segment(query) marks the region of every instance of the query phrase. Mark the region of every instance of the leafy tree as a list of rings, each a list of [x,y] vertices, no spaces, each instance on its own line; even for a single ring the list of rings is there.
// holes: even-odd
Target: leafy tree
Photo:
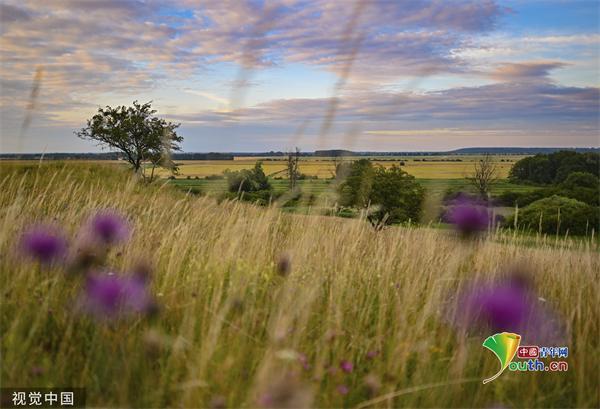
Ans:
[[[372,189],[373,181],[375,174],[375,170],[371,161],[367,159],[361,159],[351,163],[348,162],[339,164],[336,170],[336,176],[339,180],[343,180],[339,187],[340,203],[343,206],[348,206],[365,207],[369,205],[370,196]]]
[[[74,133],[82,139],[96,141],[101,145],[110,147],[121,151],[136,173],[141,173],[143,162],[150,162],[154,167],[159,166],[174,167],[169,155],[172,150],[181,150],[178,144],[184,141],[182,137],[176,134],[175,129],[180,125],[169,122],[154,115],[157,111],[152,109],[150,103],[141,104],[134,100],[132,107],[123,106],[99,108],[97,114],[87,121],[87,126]]]
[[[586,172],[573,172],[561,183],[561,187],[571,189],[579,187],[588,188],[598,189],[600,186],[600,179],[596,176],[590,173]]]
[[[258,161],[255,165],[253,169],[243,169],[239,171],[226,171],[225,173],[228,183],[228,190],[233,193],[246,192],[271,191],[271,187],[268,178],[265,174],[262,166],[262,162]]]
[[[573,198],[588,204],[596,206],[600,206],[600,179],[591,173],[585,172],[573,172],[559,185],[558,194],[566,197]]]
[[[385,220],[388,224],[405,222],[410,220],[416,222],[420,219],[422,207],[422,203],[424,199],[424,188],[410,175],[394,164],[391,168],[387,169],[380,166],[376,168],[370,198],[372,203],[379,205],[379,209],[371,217],[379,222]]]
[[[577,200],[555,195],[550,197],[538,200],[520,210],[517,215],[511,216],[507,221],[507,225],[511,226],[515,224],[515,217],[518,227],[549,234],[564,234],[568,232],[573,235],[581,235],[590,234],[592,230],[598,231],[599,217],[599,209]]]
[[[381,166],[373,166],[372,162],[366,159],[362,159],[351,163],[340,164],[337,171],[339,175],[347,175],[345,179],[339,186],[338,191],[340,195],[340,205],[358,208],[365,208],[371,206],[376,210],[369,215],[369,219],[375,226],[383,222],[388,224],[405,222],[409,220],[418,221],[421,213],[421,206],[424,196],[424,190],[413,177],[395,165],[388,169]]]
[[[578,200],[592,206],[600,206],[600,180],[593,174],[586,172],[574,172],[569,174],[566,180],[557,185],[548,186],[525,192],[515,192],[511,191],[503,192],[498,198],[499,202],[508,206],[514,206],[518,205],[520,208],[530,204],[540,199],[556,195]]]
[[[580,153],[573,151],[560,151],[550,154],[540,154],[522,159],[516,162],[511,169],[509,175],[510,179],[517,182],[527,182],[539,184],[557,184],[567,179],[570,174],[576,172],[587,172],[600,178],[600,154],[593,152]]]

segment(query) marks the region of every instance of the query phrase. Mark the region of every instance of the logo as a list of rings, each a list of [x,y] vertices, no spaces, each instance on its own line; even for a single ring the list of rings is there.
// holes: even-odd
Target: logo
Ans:
[[[521,337],[520,335],[514,333],[502,332],[489,337],[483,342],[483,346],[493,352],[498,359],[500,364],[500,370],[493,376],[483,380],[483,385],[494,380],[501,375],[504,370],[508,367],[517,352],[520,343]]]
[[[500,370],[493,376],[483,380],[483,384],[489,383],[499,377],[506,368],[514,372],[542,371],[559,372],[568,371],[568,363],[565,361],[551,361],[546,364],[540,359],[557,358],[567,358],[569,354],[569,348],[566,346],[540,346],[534,345],[524,346],[520,346],[521,336],[514,333],[502,332],[486,338],[482,345],[494,353],[500,364]],[[512,362],[516,355],[520,359],[516,362]]]

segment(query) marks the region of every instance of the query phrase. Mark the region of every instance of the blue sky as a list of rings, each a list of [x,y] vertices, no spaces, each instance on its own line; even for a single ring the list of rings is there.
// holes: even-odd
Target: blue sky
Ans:
[[[94,152],[101,149],[72,135],[101,106],[152,100],[160,115],[179,123],[185,151],[250,151],[340,148],[363,150],[441,150],[470,146],[598,146],[600,58],[599,6],[597,1],[390,0],[283,0],[279,1],[107,0],[6,0],[0,5],[1,35],[0,152]],[[32,94],[36,72],[39,76],[39,91]]]

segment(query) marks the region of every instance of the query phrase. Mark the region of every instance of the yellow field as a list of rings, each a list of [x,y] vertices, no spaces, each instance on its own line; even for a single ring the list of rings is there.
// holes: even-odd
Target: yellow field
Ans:
[[[475,162],[479,160],[479,156],[460,157],[463,162],[446,162],[441,159],[452,159],[452,157],[426,157],[396,158],[384,160],[373,159],[374,163],[387,167],[404,162],[403,169],[417,178],[432,179],[453,179],[462,178],[471,173]],[[234,171],[253,167],[258,160],[262,160],[264,171],[268,175],[285,177],[285,171],[286,163],[284,158],[237,157],[233,160],[223,161],[216,160],[212,161],[176,161],[179,165],[179,171],[182,176],[201,177],[212,175],[221,174],[227,169]],[[302,173],[312,176],[316,175],[320,178],[330,178],[335,172],[335,162],[329,158],[305,158],[300,161],[299,169]],[[507,176],[511,166],[521,157],[513,156],[496,156],[496,162],[499,172],[499,177],[503,178]],[[158,175],[163,176],[168,176],[169,172],[165,170],[159,170]]]

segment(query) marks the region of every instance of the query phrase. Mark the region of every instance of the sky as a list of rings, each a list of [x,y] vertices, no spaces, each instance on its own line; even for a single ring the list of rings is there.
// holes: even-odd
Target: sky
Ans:
[[[41,152],[96,152],[102,148],[73,135],[101,107],[151,101],[159,116],[178,124],[184,152],[245,152],[329,149],[384,151],[444,150],[465,147],[498,146],[535,146],[596,147],[600,145],[600,6],[598,1],[574,0],[285,0],[213,0],[2,0],[0,7],[0,153]]]

